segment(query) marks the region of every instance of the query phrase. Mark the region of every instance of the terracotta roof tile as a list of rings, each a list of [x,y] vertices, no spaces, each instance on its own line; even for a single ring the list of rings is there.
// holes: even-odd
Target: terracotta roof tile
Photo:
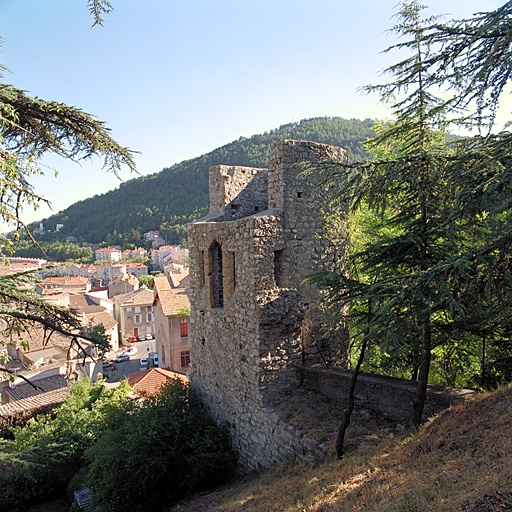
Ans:
[[[103,325],[106,331],[112,329],[117,326],[117,322],[112,315],[105,311],[98,312],[88,313],[87,312],[86,317],[87,321],[91,321],[95,325]]]
[[[18,400],[14,402],[10,402],[0,406],[0,417],[9,417],[19,413],[38,409],[42,407],[60,405],[69,395],[69,389],[67,388],[61,388],[36,395],[31,397]]]
[[[34,386],[27,383],[18,384],[12,387],[8,387],[4,388],[4,392],[10,396],[12,400],[19,400],[32,397],[51,391],[64,388],[67,390],[67,383],[66,378],[62,375],[51,376],[33,381]]]
[[[79,276],[65,276],[63,277],[55,276],[53,277],[49,277],[45,278],[41,281],[41,285],[52,284],[63,286],[83,286],[88,284],[88,278]]]
[[[127,306],[146,305],[151,305],[153,302],[153,291],[148,289],[139,289],[139,290],[116,296],[114,299],[119,305],[123,307]]]
[[[132,373],[128,375],[128,381],[134,392],[139,395],[146,394],[151,395],[156,394],[165,383],[172,379],[179,379],[186,383],[190,382],[186,375],[160,368],[152,368],[147,370]]]
[[[173,288],[182,287],[184,286],[184,281],[190,281],[186,278],[189,278],[189,268],[181,266],[173,264],[165,269],[168,276],[170,283]]]
[[[183,308],[190,309],[190,302],[185,288],[172,288],[167,278],[167,277],[161,276],[155,277],[153,282],[154,294],[154,298],[153,305],[158,301],[161,305],[162,311],[165,316],[176,316],[178,309]]]

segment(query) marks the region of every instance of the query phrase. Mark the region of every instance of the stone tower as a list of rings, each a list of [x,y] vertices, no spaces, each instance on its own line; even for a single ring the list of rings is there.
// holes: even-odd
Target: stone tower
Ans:
[[[250,470],[269,465],[291,452],[304,455],[316,448],[304,442],[299,433],[284,422],[272,408],[272,403],[282,391],[298,384],[297,368],[307,360],[306,320],[314,317],[318,300],[317,291],[301,283],[302,276],[322,270],[333,269],[336,257],[333,245],[325,235],[324,211],[326,207],[326,192],[317,173],[304,175],[300,162],[346,161],[348,155],[342,148],[312,142],[288,140],[273,145],[268,169],[219,165],[210,169],[210,214],[189,226],[191,293],[191,383],[208,406],[217,422],[228,422],[234,446],[238,451],[242,468]]]

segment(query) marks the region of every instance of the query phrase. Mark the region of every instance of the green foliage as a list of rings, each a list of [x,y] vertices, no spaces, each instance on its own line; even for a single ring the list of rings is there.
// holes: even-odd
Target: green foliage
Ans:
[[[188,223],[206,214],[208,202],[208,173],[211,166],[220,164],[266,167],[268,163],[272,143],[286,138],[310,140],[342,146],[347,149],[352,159],[357,160],[367,155],[361,144],[372,135],[372,121],[346,120],[338,118],[316,118],[286,125],[267,133],[237,140],[200,157],[182,162],[155,174],[131,180],[121,184],[116,190],[78,202],[63,211],[43,221],[53,230],[56,224],[65,224],[60,231],[38,235],[38,240],[58,240],[73,235],[81,241],[119,245],[130,243],[141,244],[141,233],[157,229],[169,243],[177,244],[186,239]],[[107,216],[103,215],[104,210],[111,213]]]
[[[52,242],[46,242],[42,241],[38,245],[34,245],[31,240],[21,239],[15,245],[13,251],[13,256],[19,256],[35,258],[44,258],[49,260],[62,262],[69,261],[88,263],[94,261],[94,253],[90,247],[83,247],[71,242],[62,242],[58,241]]]
[[[154,276],[150,275],[141,275],[138,279],[140,286],[146,286],[148,289],[152,287]]]
[[[0,510],[21,511],[26,510],[29,503],[37,503],[65,492],[69,481],[84,463],[84,450],[95,442],[104,430],[106,414],[120,406],[127,398],[130,387],[124,382],[118,388],[107,389],[101,383],[92,385],[88,380],[73,383],[70,396],[54,415],[42,415],[30,420],[25,427],[17,427],[12,430],[14,440],[0,440]]]
[[[190,317],[190,309],[185,307],[178,307],[176,311],[176,316],[179,317]]]
[[[488,46],[486,39],[491,37],[498,46],[508,41],[511,11],[509,7],[478,15],[472,22],[435,25],[435,19],[420,20],[421,5],[414,1],[401,3],[395,32],[406,40],[393,48],[409,49],[411,56],[387,69],[393,78],[389,83],[366,88],[380,94],[396,113],[397,122],[376,124],[377,136],[366,145],[374,154],[371,160],[345,165],[333,175],[338,187],[337,199],[348,206],[353,218],[363,219],[349,262],[347,276],[328,272],[308,280],[326,289],[329,308],[350,308],[353,339],[369,343],[366,366],[396,375],[408,368],[412,377],[419,379],[412,420],[415,425],[420,423],[428,380],[437,379],[447,384],[474,383],[480,366],[481,384],[490,385],[501,362],[510,360],[497,348],[506,349],[510,331],[512,280],[510,254],[512,211],[511,161],[512,137],[509,133],[451,141],[446,136],[447,119],[462,124],[472,121],[483,124],[485,108],[489,108],[491,125],[500,89],[495,87],[495,70],[472,58]],[[475,116],[460,115],[459,109],[475,100],[480,103]],[[500,80],[509,81],[508,61],[496,64]],[[465,38],[468,48],[458,45],[459,51],[452,55],[444,50]],[[432,94],[440,87],[448,90],[443,99]],[[502,59],[508,53],[494,47],[494,57]],[[487,368],[491,351],[495,354],[493,369]],[[467,71],[470,75],[458,82],[454,76]]]
[[[141,406],[134,403],[126,403],[124,409],[116,409],[108,416],[106,426],[100,439],[85,451],[89,466],[84,479],[74,482],[75,487],[85,485],[91,489],[96,502],[114,511],[127,511],[162,510],[184,497],[187,493],[208,488],[226,481],[234,471],[234,459],[229,447],[226,431],[214,425],[191,388],[176,379],[164,387],[158,395],[146,399]]]

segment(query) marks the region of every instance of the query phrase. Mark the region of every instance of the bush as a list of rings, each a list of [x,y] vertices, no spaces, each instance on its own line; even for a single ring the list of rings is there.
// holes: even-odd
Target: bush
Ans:
[[[108,426],[101,438],[85,452],[89,467],[83,483],[90,488],[96,503],[114,511],[159,510],[176,502],[190,492],[204,489],[225,482],[234,472],[235,460],[228,441],[227,430],[216,426],[209,417],[192,389],[178,380],[173,380],[161,390],[159,394],[144,401],[141,405],[134,403],[127,405],[124,411],[114,411],[107,420]]]
[[[12,512],[26,510],[28,503],[37,503],[65,493],[68,483],[84,463],[84,453],[86,448],[95,442],[102,431],[107,411],[112,411],[128,397],[129,387],[126,383],[115,389],[105,389],[101,383],[93,385],[87,379],[73,384],[70,397],[56,410],[55,416],[41,415],[28,421],[25,426],[12,429],[14,440],[0,440],[0,510],[8,510]]]

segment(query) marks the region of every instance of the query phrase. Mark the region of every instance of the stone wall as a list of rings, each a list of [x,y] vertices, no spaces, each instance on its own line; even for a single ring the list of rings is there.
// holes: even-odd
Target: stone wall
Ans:
[[[355,396],[356,400],[355,409],[365,409],[380,415],[408,423],[410,419],[417,386],[417,382],[403,379],[370,374],[362,374],[358,376]],[[302,385],[305,389],[315,391],[339,403],[344,407],[348,405],[348,397],[352,376],[352,372],[346,370],[304,367],[300,368]],[[453,404],[459,403],[474,396],[475,392],[471,390],[428,385],[427,398],[423,415],[423,422]]]
[[[306,441],[290,426],[281,421],[270,405],[281,391],[299,383],[298,367],[303,363],[305,348],[304,321],[316,307],[318,299],[316,290],[301,284],[302,275],[335,267],[337,255],[326,235],[323,214],[326,203],[326,190],[318,185],[321,178],[315,174],[305,176],[299,162],[326,160],[346,161],[346,152],[340,148],[305,141],[283,141],[273,147],[268,170],[242,167],[216,166],[210,172],[210,214],[189,226],[191,300],[191,383],[199,393],[217,420],[229,423],[233,444],[239,454],[241,467],[250,470],[273,463],[289,453],[298,453],[304,456],[317,450],[314,443]]]
[[[224,220],[233,220],[251,215],[268,209],[268,174],[267,169],[220,165],[210,168],[209,181],[210,213],[218,212],[222,214]]]

